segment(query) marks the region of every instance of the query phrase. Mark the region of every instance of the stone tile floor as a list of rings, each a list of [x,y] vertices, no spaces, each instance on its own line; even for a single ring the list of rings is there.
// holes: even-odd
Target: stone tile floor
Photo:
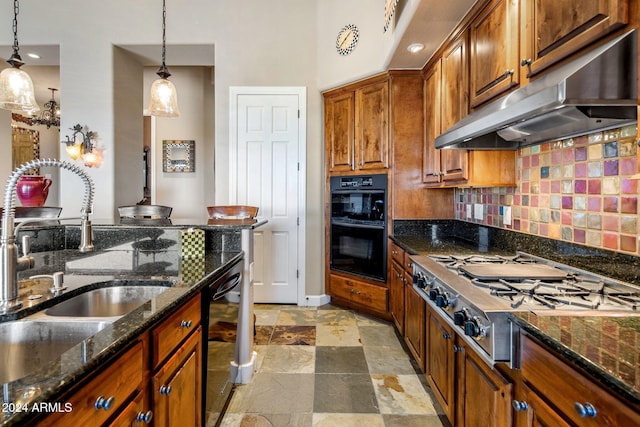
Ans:
[[[448,425],[428,386],[390,323],[335,306],[307,307],[256,304],[255,308],[256,320],[255,350],[258,354],[257,366],[252,383],[237,386],[220,425],[227,427],[271,426],[312,427],[330,426],[431,427]],[[231,327],[225,332],[218,332],[209,343],[209,385],[221,380],[210,374],[218,368],[213,359],[220,360],[221,353],[233,358],[234,331]],[[228,310],[230,322],[236,314],[231,305]]]

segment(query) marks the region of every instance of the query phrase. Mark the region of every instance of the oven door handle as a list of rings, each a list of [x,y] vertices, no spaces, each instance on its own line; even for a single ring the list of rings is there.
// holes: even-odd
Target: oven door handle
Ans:
[[[332,221],[331,225],[336,225],[353,228],[371,229],[384,230],[386,226],[382,225],[379,226],[377,225],[360,224],[356,223],[349,223],[336,221]]]

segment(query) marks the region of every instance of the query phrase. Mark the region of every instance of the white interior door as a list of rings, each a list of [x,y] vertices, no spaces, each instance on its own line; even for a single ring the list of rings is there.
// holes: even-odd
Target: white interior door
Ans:
[[[300,263],[303,259],[299,250],[299,232],[301,187],[300,166],[301,143],[304,132],[300,123],[300,106],[303,101],[299,93],[293,93],[285,88],[231,88],[232,109],[230,134],[234,135],[230,143],[231,158],[231,202],[237,204],[244,204],[259,207],[259,216],[268,220],[267,224],[256,229],[254,240],[254,302],[285,303],[299,303],[300,294],[299,287]]]

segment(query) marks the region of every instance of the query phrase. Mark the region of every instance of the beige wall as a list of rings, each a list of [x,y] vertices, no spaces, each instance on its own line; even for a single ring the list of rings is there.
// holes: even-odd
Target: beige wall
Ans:
[[[382,33],[382,6],[374,7],[366,0],[301,1],[297,0],[216,2],[205,0],[168,0],[167,5],[167,44],[215,44],[215,87],[213,99],[208,105],[199,86],[209,77],[189,72],[183,76],[167,57],[167,62],[179,91],[184,115],[201,122],[197,125],[159,121],[157,143],[163,139],[195,139],[197,144],[198,172],[192,177],[158,176],[157,202],[180,199],[180,206],[188,204],[198,209],[208,204],[228,202],[229,86],[303,86],[307,88],[307,203],[303,208],[307,226],[306,269],[307,295],[323,294],[323,198],[322,100],[320,90],[340,85],[349,81],[381,71],[391,45],[391,35]],[[113,46],[142,45],[157,45],[161,39],[161,2],[154,0],[92,2],[69,0],[54,2],[33,0],[21,3],[19,34],[21,46],[49,44],[60,46],[60,89],[63,112],[61,130],[80,122],[97,132],[105,149],[103,167],[89,171],[96,183],[95,218],[112,218],[116,205],[133,202],[138,189],[126,185],[137,173],[138,133],[135,129],[144,105],[140,95],[147,90],[146,79],[141,83],[136,70],[141,65],[129,61],[124,53]],[[352,22],[361,28],[361,40],[355,52],[347,57],[337,55],[334,48],[336,35],[340,28]],[[80,210],[81,200],[77,178],[63,172],[60,178],[61,189],[60,202],[68,214]],[[178,208],[175,214],[187,217],[196,211]],[[10,17],[10,5],[4,4],[0,16]],[[123,90],[138,90],[142,92],[122,94]],[[12,40],[0,41],[10,46]],[[5,113],[0,120],[9,121]]]

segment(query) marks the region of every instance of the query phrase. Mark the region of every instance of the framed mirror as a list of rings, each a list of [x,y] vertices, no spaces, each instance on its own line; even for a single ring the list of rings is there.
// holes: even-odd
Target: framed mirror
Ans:
[[[16,126],[12,126],[12,170],[25,163],[36,159],[40,157],[40,148],[39,131]],[[27,174],[39,174],[39,168],[34,168]]]
[[[184,173],[195,172],[195,141],[191,140],[163,140],[163,172],[172,173]]]

